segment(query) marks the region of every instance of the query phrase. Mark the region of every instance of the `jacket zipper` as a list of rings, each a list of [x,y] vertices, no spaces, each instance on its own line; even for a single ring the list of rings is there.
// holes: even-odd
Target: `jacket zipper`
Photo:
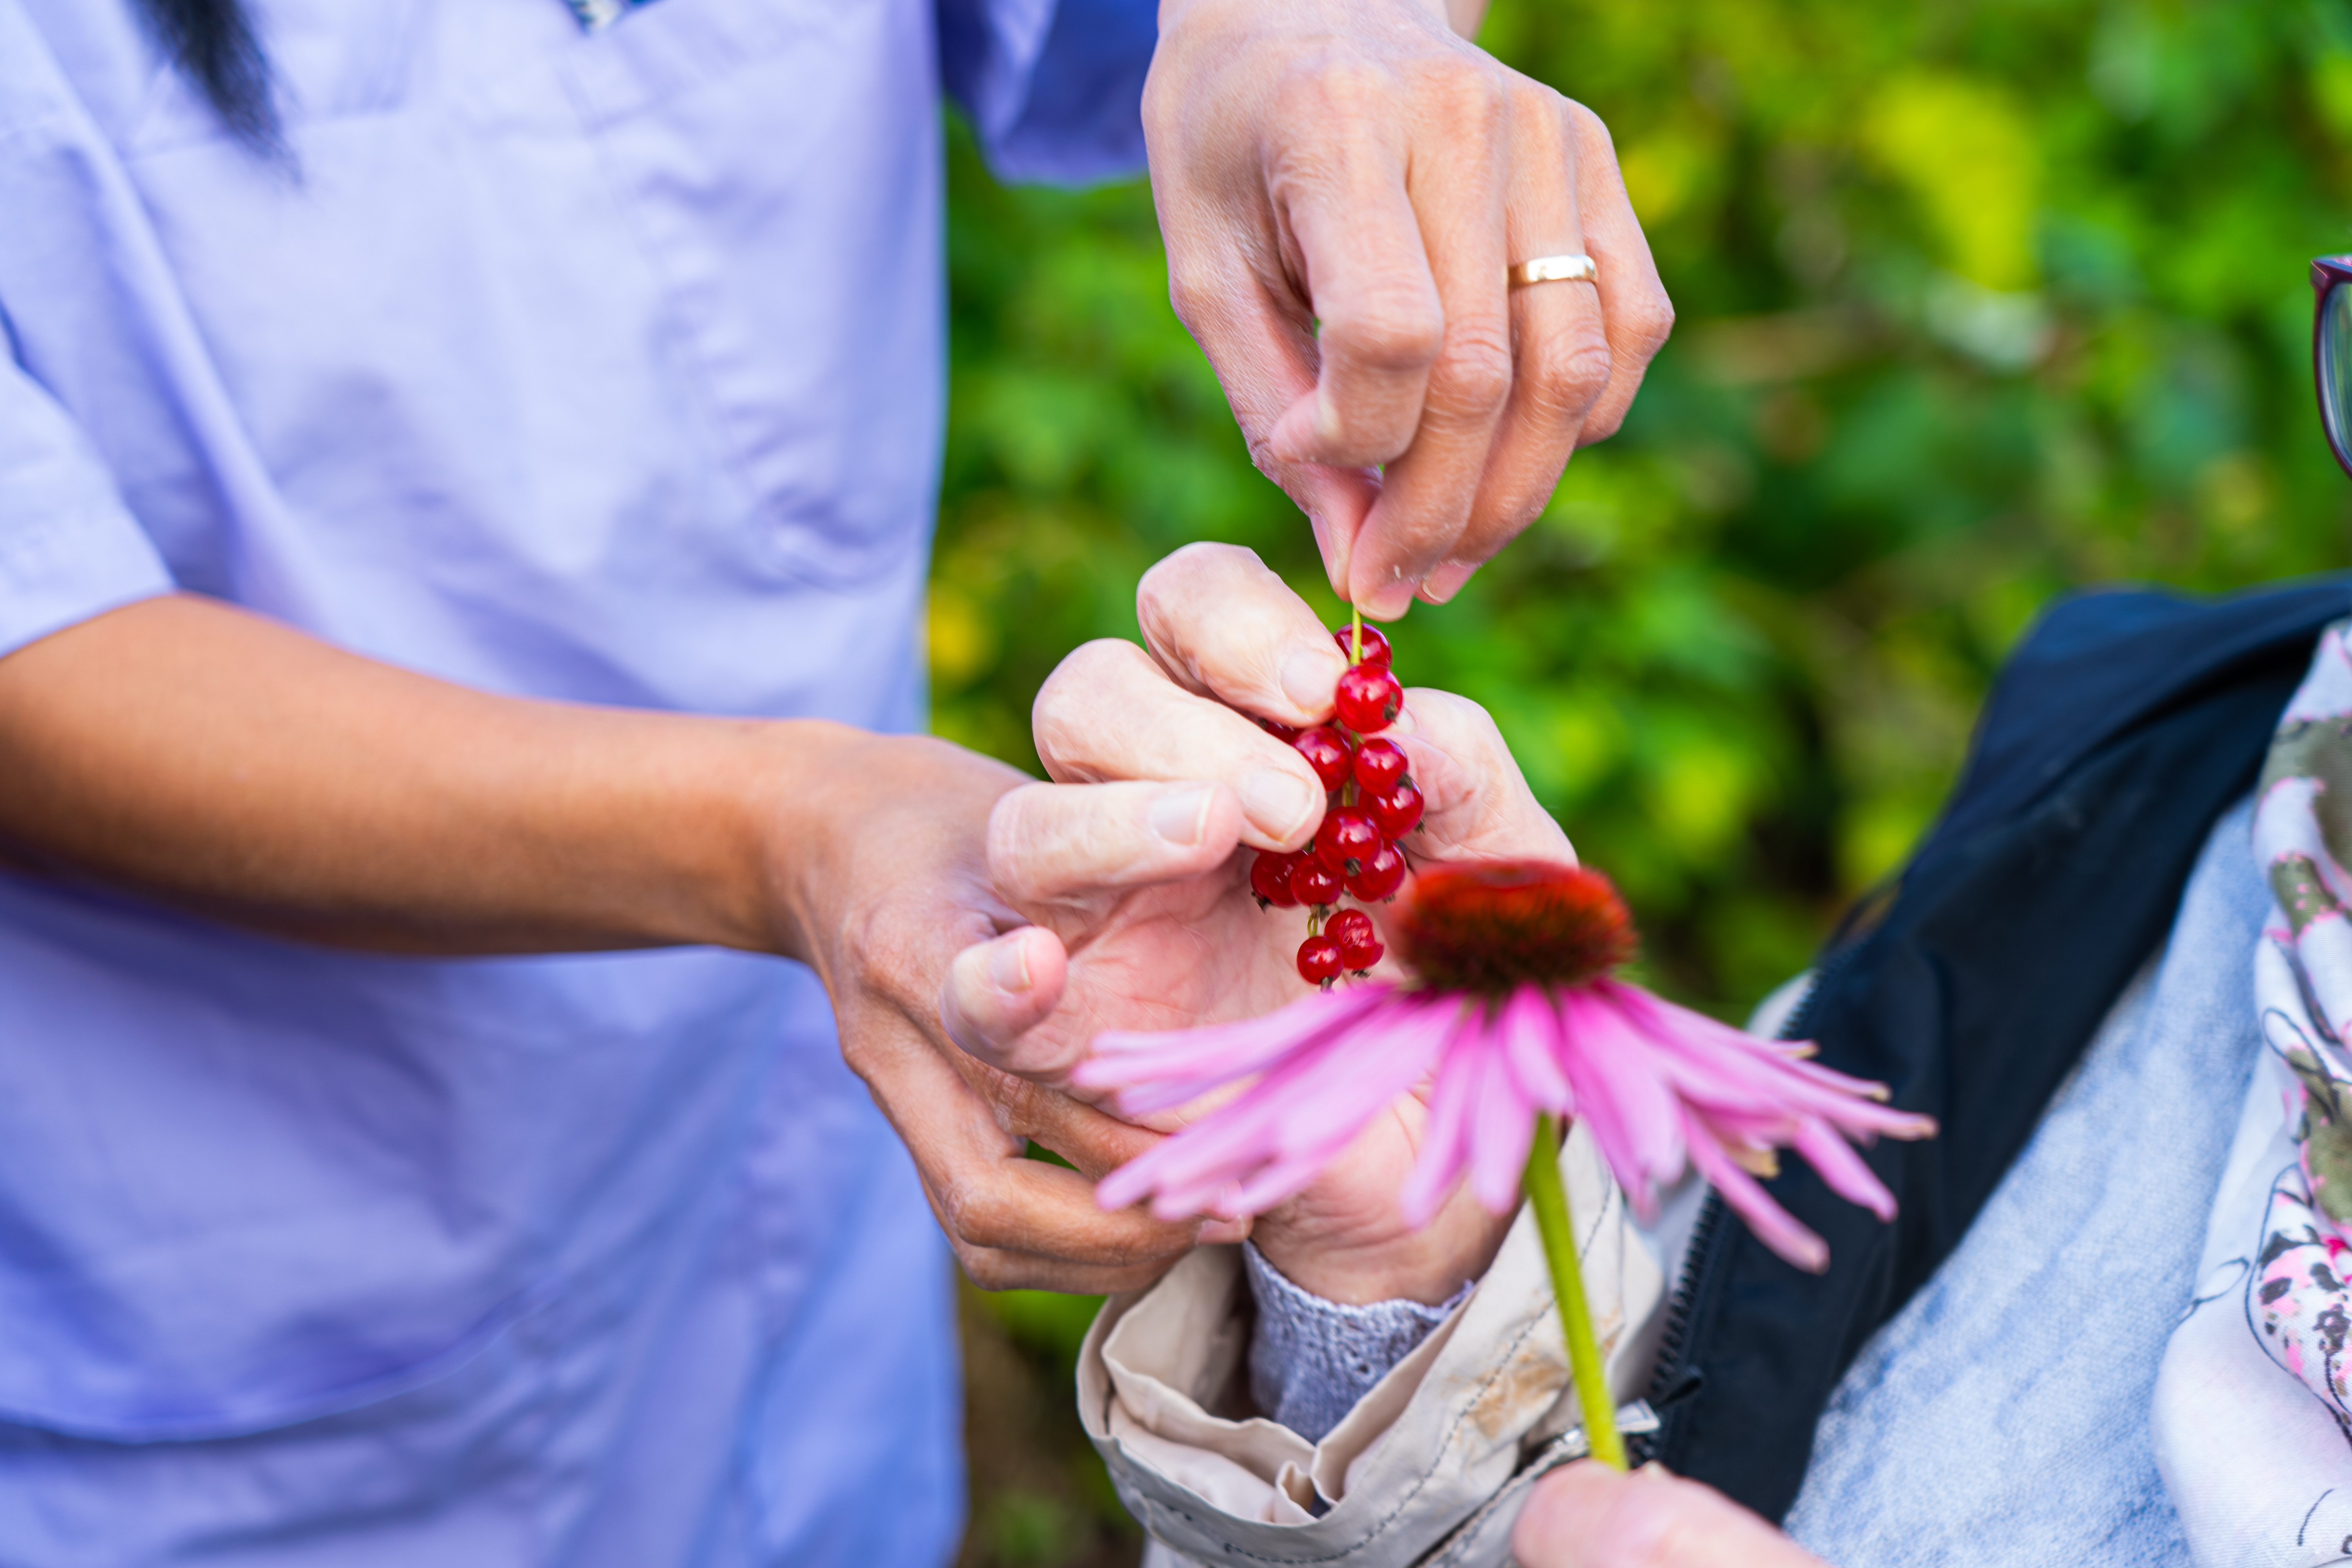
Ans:
[[[1657,1413],[1660,1424],[1654,1432],[1633,1439],[1637,1463],[1655,1458],[1678,1422],[1683,1402],[1698,1390],[1700,1378],[1689,1366],[1689,1321],[1697,1300],[1710,1283],[1719,1261],[1727,1208],[1719,1194],[1711,1189],[1704,1201],[1672,1296],[1647,1402]],[[1826,984],[1845,967],[1864,942],[1855,940],[1830,956],[1817,969],[1812,982],[1785,1020],[1775,1037],[1781,1039],[1801,1039]]]

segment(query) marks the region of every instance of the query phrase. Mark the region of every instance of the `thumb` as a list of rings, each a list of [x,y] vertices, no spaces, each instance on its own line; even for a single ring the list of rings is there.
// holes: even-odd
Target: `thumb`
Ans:
[[[1765,1521],[1704,1485],[1677,1477],[1655,1463],[1628,1475],[1591,1460],[1570,1465],[1539,1482],[1524,1506],[1513,1533],[1513,1552],[1524,1568],[1709,1568],[1736,1562],[1745,1568],[1822,1568],[1821,1563]]]

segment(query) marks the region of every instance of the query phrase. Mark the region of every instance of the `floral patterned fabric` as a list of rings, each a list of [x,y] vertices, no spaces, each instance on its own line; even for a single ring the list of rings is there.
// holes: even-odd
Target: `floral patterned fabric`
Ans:
[[[2352,1249],[2352,1121],[2347,1115],[2352,1077],[2352,622],[2339,622],[2323,633],[2310,674],[2283,716],[2258,787],[2254,847],[2275,899],[2273,918],[2256,959],[2253,988],[2264,1041],[2294,1080],[2281,1100],[2296,1162],[2278,1173],[2262,1224],[2261,1243],[2247,1280],[2247,1319],[2270,1357],[2308,1386],[2343,1421],[2352,1420],[2346,1344],[2352,1323],[2352,1289],[2346,1284],[2346,1254]]]

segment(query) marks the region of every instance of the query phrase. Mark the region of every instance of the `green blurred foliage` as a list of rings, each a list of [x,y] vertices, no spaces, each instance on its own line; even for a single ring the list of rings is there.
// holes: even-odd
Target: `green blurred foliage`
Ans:
[[[1484,701],[1587,858],[1618,877],[1644,922],[1653,979],[1689,1001],[1735,1017],[1807,959],[1843,906],[1895,868],[1949,787],[1992,671],[2042,605],[2074,586],[2130,579],[2217,592],[2352,563],[2352,489],[2329,457],[2311,406],[2307,258],[2352,247],[2352,2],[1699,0],[1674,6],[1498,0],[1481,42],[1602,115],[1681,321],[1619,437],[1578,457],[1539,522],[1448,607],[1418,606],[1392,633],[1405,677]],[[1212,374],[1171,313],[1149,194],[1139,184],[1083,194],[1000,189],[952,131],[953,402],[929,634],[940,731],[1033,769],[1028,702],[1055,661],[1089,637],[1134,637],[1133,584],[1151,561],[1195,538],[1250,544],[1337,621],[1303,519],[1253,469]],[[1089,1505],[1066,1500],[1053,1517],[982,1496],[971,1562],[1053,1562]],[[1085,1312],[1005,1298],[988,1315],[1048,1381],[1062,1378]]]
[[[1140,1556],[1141,1532],[1127,1514],[1080,1426],[1072,1394],[1078,1346],[1102,1299],[1020,1290],[986,1294],[962,1285],[960,1302],[965,1356],[966,1442],[971,1493],[971,1519],[957,1568],[1131,1568]]]
[[[1603,116],[1681,321],[1620,436],[1579,456],[1538,524],[1448,607],[1418,606],[1393,634],[1408,680],[1452,687],[1486,703],[1584,855],[1619,878],[1645,923],[1652,974],[1685,999],[1735,1016],[1806,959],[1843,904],[1896,866],[1949,785],[1990,673],[2041,605],[2074,585],[2130,578],[2215,591],[2346,563],[2351,497],[2310,412],[2308,257],[2352,246],[2352,5],[2320,2],[1723,0],[1633,8],[1592,0],[1498,0],[1481,42]],[[1171,311],[1149,194],[1139,184],[1080,194],[1000,189],[952,132],[953,403],[929,631],[940,731],[1033,768],[1026,710],[1039,679],[1079,640],[1134,634],[1132,586],[1150,562],[1194,538],[1248,543],[1338,619],[1302,518],[1253,470],[1213,376]]]

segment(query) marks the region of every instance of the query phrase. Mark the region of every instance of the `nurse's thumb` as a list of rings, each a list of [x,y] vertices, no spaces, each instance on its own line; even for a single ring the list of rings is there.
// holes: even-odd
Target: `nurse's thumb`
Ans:
[[[1062,998],[1067,981],[1067,953],[1059,939],[1045,929],[1028,925],[961,951],[952,962],[940,995],[940,1018],[949,1037],[960,1047],[992,1067],[1033,1080],[1048,1081],[1066,1074],[1083,1052],[1082,1044],[1028,1037],[1030,1032],[1049,1017]]]

